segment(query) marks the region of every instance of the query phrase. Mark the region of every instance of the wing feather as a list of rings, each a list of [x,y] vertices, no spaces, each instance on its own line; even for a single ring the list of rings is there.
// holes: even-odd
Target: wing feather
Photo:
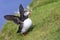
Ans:
[[[15,22],[17,24],[23,23],[22,22],[22,20],[21,22],[18,16],[10,15],[6,15],[3,17],[7,20]]]
[[[23,4],[20,4],[19,9],[20,14],[23,15],[24,13],[24,9],[22,5]]]

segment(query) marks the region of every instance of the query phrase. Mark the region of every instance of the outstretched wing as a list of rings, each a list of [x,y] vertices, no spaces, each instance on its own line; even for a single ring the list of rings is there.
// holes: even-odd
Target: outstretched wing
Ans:
[[[20,4],[19,9],[20,15],[23,15],[24,13],[24,9],[22,5],[23,4]]]
[[[3,17],[7,20],[9,20],[15,22],[17,24],[23,23],[19,20],[19,17],[18,16],[10,15],[6,15]]]

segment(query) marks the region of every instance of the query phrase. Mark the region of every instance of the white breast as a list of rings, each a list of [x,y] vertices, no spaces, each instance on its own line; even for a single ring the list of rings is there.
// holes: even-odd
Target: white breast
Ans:
[[[23,33],[27,31],[28,31],[28,29],[32,26],[32,22],[30,18],[27,18],[23,23],[23,27],[21,31],[21,33]]]

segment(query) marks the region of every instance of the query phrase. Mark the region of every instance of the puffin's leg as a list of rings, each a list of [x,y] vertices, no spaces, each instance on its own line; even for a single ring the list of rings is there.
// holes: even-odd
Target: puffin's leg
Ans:
[[[21,34],[23,35],[22,36],[24,37],[28,34],[25,32]]]
[[[26,38],[26,34],[24,33],[22,33],[23,40]]]
[[[21,34],[24,36],[27,34],[25,33]]]

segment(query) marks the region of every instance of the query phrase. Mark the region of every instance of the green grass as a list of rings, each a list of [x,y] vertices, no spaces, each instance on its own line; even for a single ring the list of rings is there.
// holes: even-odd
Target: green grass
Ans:
[[[15,24],[15,23],[8,21],[4,26],[1,32],[0,33],[0,40],[6,40],[4,39],[11,40],[60,40],[60,1],[57,0],[53,2],[49,1],[49,3],[44,5],[40,4],[43,6],[36,6],[33,10],[32,15],[29,17],[32,19],[33,23],[33,27],[34,27],[32,31],[31,31],[24,37],[21,35],[16,33],[17,29],[18,29],[18,25]],[[31,5],[30,5],[33,9],[33,5],[35,4]],[[34,4],[34,0],[33,0],[33,2]],[[39,1],[41,0],[37,0]],[[40,5],[39,3],[38,5]],[[36,0],[35,1],[36,3]],[[43,0],[43,1],[44,1],[45,0]],[[46,1],[47,1],[48,0],[46,0]],[[50,2],[51,2],[51,3],[50,4]]]
[[[32,0],[32,4],[31,2],[30,6],[33,10],[34,9],[39,6],[39,7],[47,4],[59,1],[60,0]]]

